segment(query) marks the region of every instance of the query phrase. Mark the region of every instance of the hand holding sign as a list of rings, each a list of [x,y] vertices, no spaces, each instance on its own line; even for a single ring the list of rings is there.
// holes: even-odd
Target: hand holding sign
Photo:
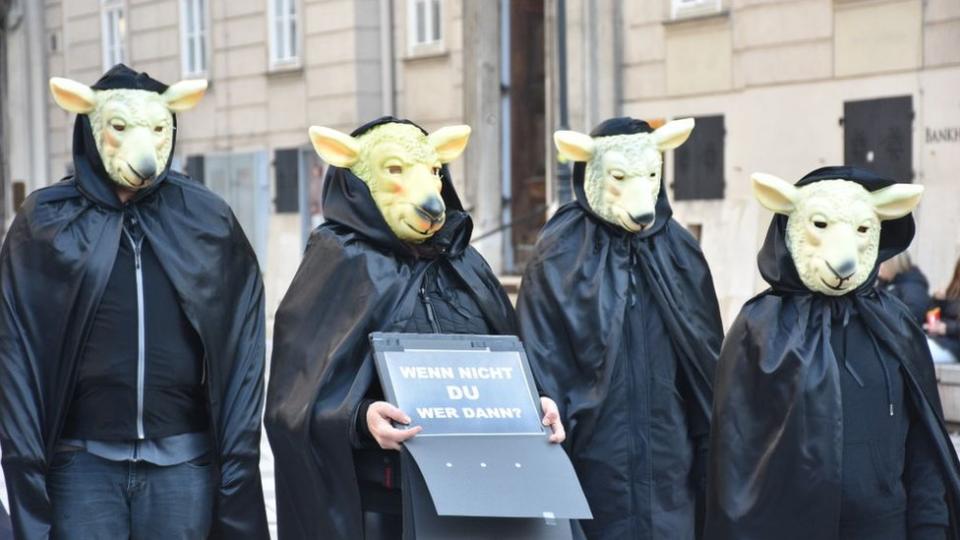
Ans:
[[[417,426],[403,430],[393,427],[392,421],[407,425],[412,421],[402,410],[384,401],[378,401],[371,404],[367,410],[366,417],[367,426],[371,434],[382,449],[399,450],[403,442],[413,437],[422,430],[422,426]]]
[[[551,399],[547,397],[540,397],[542,411],[544,415],[542,421],[543,425],[551,428],[553,433],[549,437],[550,442],[559,444],[565,440],[565,431],[561,421],[558,408],[555,402]]]

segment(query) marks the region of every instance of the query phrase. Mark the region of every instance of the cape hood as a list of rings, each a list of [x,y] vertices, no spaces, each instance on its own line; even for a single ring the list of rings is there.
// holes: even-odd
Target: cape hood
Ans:
[[[775,214],[758,258],[759,271],[771,287],[747,302],[725,338],[716,377],[708,488],[706,538],[727,540],[781,538],[837,540],[839,522],[843,425],[839,366],[830,342],[835,322],[858,316],[866,330],[868,343],[847,344],[853,350],[872,350],[883,359],[893,359],[900,364],[906,397],[919,412],[921,426],[929,433],[943,477],[951,516],[950,539],[959,537],[960,467],[944,423],[934,370],[925,336],[904,305],[887,293],[872,286],[880,263],[907,248],[915,233],[912,215],[882,223],[879,256],[870,278],[858,288],[842,296],[827,296],[804,288],[786,246],[786,216]],[[857,182],[872,192],[895,182],[855,167],[825,167],[808,174],[795,185],[800,186],[827,179],[843,179]]]
[[[333,538],[351,540],[363,537],[363,523],[351,441],[356,438],[354,414],[369,387],[378,384],[368,337],[374,331],[402,331],[414,310],[423,276],[431,264],[445,264],[461,280],[497,334],[516,334],[514,311],[496,276],[477,251],[468,245],[472,226],[457,197],[446,166],[442,171],[442,195],[447,207],[447,219],[441,230],[422,244],[411,244],[398,240],[389,229],[365,184],[347,169],[331,166],[326,173],[323,199],[325,222],[313,231],[299,269],[276,314],[273,352],[265,424],[276,461],[278,531],[281,538]],[[385,117],[360,127],[353,136],[383,123],[408,121]]]
[[[121,204],[97,154],[87,116],[79,115],[74,128],[74,174],[53,185],[32,192],[16,215],[0,252],[0,288],[5,309],[0,314],[0,412],[0,440],[14,528],[17,538],[47,538],[53,514],[44,479],[74,391],[77,363],[116,258],[125,216],[138,219],[147,239],[178,294],[185,314],[201,339],[205,353],[210,423],[216,450],[215,459],[220,473],[213,518],[212,538],[267,538],[268,533],[258,466],[264,356],[263,288],[255,255],[229,207],[220,198],[192,180],[166,168],[154,184],[142,190],[127,204]],[[161,91],[165,85],[121,65],[109,71],[93,88],[131,88]]]

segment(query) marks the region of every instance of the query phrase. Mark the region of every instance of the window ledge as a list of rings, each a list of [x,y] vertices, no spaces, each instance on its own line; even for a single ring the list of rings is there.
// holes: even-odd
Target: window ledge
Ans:
[[[437,42],[418,44],[409,49],[403,60],[417,60],[422,59],[443,57],[448,55],[449,51],[442,40]]]
[[[302,73],[303,71],[303,62],[299,59],[294,60],[287,60],[275,63],[271,62],[268,66],[267,75],[280,75]]]
[[[695,14],[687,16],[681,15],[677,17],[663,21],[663,26],[680,26],[689,23],[728,19],[730,14],[729,10],[724,9],[719,11],[709,13]]]

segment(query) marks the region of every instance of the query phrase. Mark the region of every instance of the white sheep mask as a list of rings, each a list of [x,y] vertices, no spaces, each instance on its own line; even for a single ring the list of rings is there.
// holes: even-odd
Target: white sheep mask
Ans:
[[[788,216],[786,231],[787,246],[803,284],[812,291],[832,296],[840,296],[854,290],[866,281],[875,267],[878,254],[882,221],[900,218],[912,212],[919,202],[924,186],[909,184],[896,184],[871,192],[856,182],[841,179],[821,180],[799,188],[775,176],[756,172],[751,177],[754,193],[761,204],[771,211]]]
[[[149,186],[166,167],[172,150],[174,136],[173,113],[185,111],[195,106],[203,96],[207,87],[207,80],[185,80],[172,85],[162,94],[147,90],[125,89],[95,90],[79,82],[63,78],[55,77],[50,79],[50,86],[54,99],[59,106],[68,112],[88,115],[95,142],[105,170],[112,180],[124,189],[137,190]]]
[[[323,160],[337,167],[347,168],[367,185],[374,201],[392,232],[400,239],[412,243],[421,243],[433,236],[445,222],[445,207],[442,197],[442,166],[458,158],[467,146],[471,130],[467,125],[445,126],[426,136],[418,127],[407,123],[389,122],[375,127],[355,137],[327,127],[314,126],[309,129],[309,135],[316,151]]]
[[[599,217],[632,233],[640,232],[653,225],[656,217],[655,210],[656,201],[661,188],[662,152],[679,146],[686,141],[693,129],[695,123],[692,117],[669,122],[650,133],[641,133],[592,137],[579,132],[562,130],[554,133],[554,141],[559,154],[568,160],[586,163],[584,190],[589,206]]]

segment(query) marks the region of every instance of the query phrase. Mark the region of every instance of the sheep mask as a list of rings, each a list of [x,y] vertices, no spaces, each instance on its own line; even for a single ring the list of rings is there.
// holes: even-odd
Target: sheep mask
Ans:
[[[377,207],[391,231],[401,240],[413,243],[421,243],[433,236],[445,224],[446,208],[441,194],[443,166],[459,157],[466,147],[471,131],[468,125],[445,126],[428,135],[411,123],[389,122],[377,126],[355,137],[330,128],[314,126],[309,129],[309,136],[316,151],[322,159],[333,166],[347,168],[366,184]]]
[[[877,178],[870,173],[847,167],[832,167],[814,171],[797,185],[793,185],[773,175],[755,172],[751,177],[754,194],[764,207],[786,217],[786,246],[801,281],[808,290],[830,296],[841,296],[857,289],[873,275],[881,248],[881,223],[907,217],[918,204],[923,190],[921,185],[884,182],[890,185],[870,191],[859,182],[843,178],[846,172],[872,180]],[[912,219],[909,232],[912,238]]]
[[[175,113],[188,110],[195,106],[204,95],[207,87],[207,80],[184,80],[168,87],[150,78],[145,73],[138,73],[121,64],[108,71],[100,81],[92,87],[70,79],[54,77],[48,82],[55,101],[62,109],[72,113],[87,115],[104,169],[111,180],[123,188],[136,191],[150,186],[168,166],[175,136]]]
[[[592,136],[578,132],[562,130],[554,133],[554,141],[560,156],[571,161],[587,163],[583,187],[590,209],[602,219],[631,233],[639,233],[652,226],[656,218],[656,201],[661,188],[662,152],[679,146],[686,141],[694,127],[694,119],[688,118],[669,122],[654,131],[618,135]]]

